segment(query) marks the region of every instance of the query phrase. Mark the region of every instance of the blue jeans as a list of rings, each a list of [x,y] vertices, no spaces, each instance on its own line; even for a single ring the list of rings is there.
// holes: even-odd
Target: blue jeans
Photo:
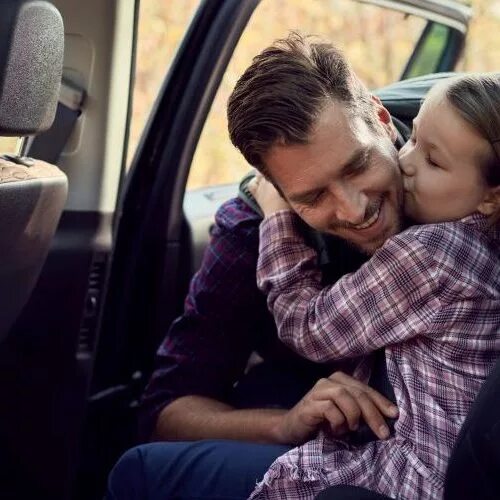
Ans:
[[[233,441],[213,440],[190,442],[166,442],[145,444],[128,450],[120,459],[110,473],[106,500],[163,500],[172,498],[179,499],[246,499],[275,459],[289,450],[288,446],[259,444]]]

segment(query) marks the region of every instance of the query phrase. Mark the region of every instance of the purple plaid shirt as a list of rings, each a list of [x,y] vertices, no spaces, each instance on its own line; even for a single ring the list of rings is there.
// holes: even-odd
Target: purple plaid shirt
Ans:
[[[190,394],[196,394],[227,401],[229,392],[244,370],[248,358],[255,346],[255,329],[264,335],[275,330],[267,312],[264,298],[257,288],[255,281],[255,272],[257,260],[260,216],[237,197],[224,204],[217,212],[215,223],[211,231],[211,241],[204,255],[201,267],[191,281],[189,292],[185,301],[183,315],[174,322],[157,352],[155,370],[143,395],[139,417],[142,439],[149,439],[160,411],[174,399]],[[241,322],[247,307],[255,311],[251,322]]]
[[[489,374],[500,351],[500,244],[498,231],[489,229],[485,217],[476,214],[455,222],[412,227],[388,240],[359,271],[341,278],[334,286],[322,287],[317,269],[315,251],[306,246],[298,233],[296,216],[288,211],[280,211],[261,223],[260,255],[258,266],[258,284],[268,296],[268,306],[274,315],[280,339],[311,360],[323,361],[367,354],[385,345],[388,377],[394,389],[400,413],[392,438],[357,446],[330,438],[322,433],[314,440],[292,450],[275,461],[254,493],[252,498],[310,498],[329,485],[344,484],[362,486],[394,498],[415,499],[441,498],[447,461],[460,428],[482,384]]]

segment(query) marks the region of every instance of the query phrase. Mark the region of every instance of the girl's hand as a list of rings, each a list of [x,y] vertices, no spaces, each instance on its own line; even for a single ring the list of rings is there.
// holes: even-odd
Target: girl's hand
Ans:
[[[291,208],[287,201],[283,199],[271,182],[264,178],[261,174],[257,174],[248,184],[248,188],[254,197],[266,217],[280,210],[286,209],[291,210]]]

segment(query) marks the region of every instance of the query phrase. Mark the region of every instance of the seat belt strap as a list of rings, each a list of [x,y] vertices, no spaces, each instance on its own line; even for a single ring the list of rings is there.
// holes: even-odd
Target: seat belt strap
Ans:
[[[47,162],[52,164],[56,164],[73,130],[77,120],[80,115],[85,97],[85,91],[78,88],[73,84],[63,79],[55,118],[52,126],[49,130],[27,140],[23,152],[23,156],[33,157]]]

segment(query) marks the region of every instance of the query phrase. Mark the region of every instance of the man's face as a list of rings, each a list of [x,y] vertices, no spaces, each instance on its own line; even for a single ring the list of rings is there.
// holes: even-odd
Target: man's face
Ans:
[[[392,140],[394,132],[388,112],[381,105],[377,105],[377,114],[380,126],[373,131],[360,116],[353,116],[341,103],[331,102],[325,107],[312,131],[309,143],[304,145],[275,145],[264,158],[267,169],[273,180],[279,187],[291,206],[306,223],[320,231],[338,236],[350,242],[365,252],[371,254],[384,243],[387,238],[399,232],[401,225],[402,186],[396,151]]]

